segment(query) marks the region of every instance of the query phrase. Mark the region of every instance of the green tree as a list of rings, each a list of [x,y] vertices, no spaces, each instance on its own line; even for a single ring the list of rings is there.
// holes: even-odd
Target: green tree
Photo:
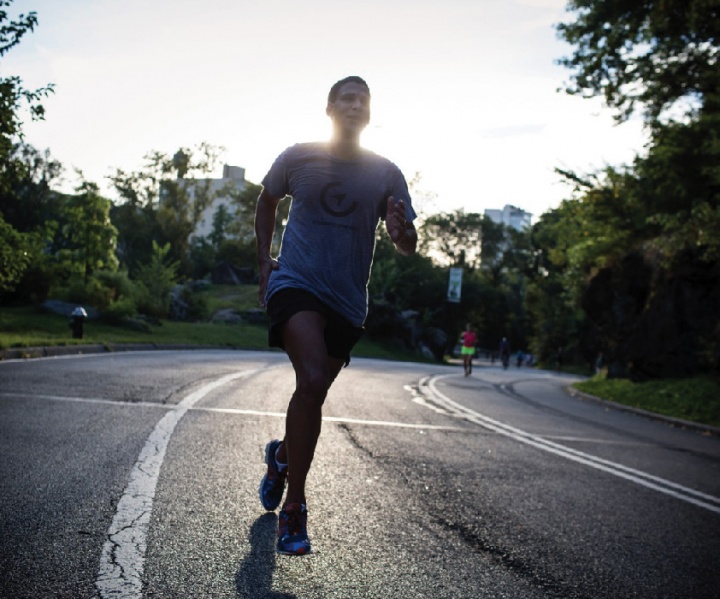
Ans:
[[[262,188],[261,186],[247,181],[242,189],[231,194],[232,203],[234,211],[234,217],[227,227],[228,234],[242,243],[248,243],[255,244],[255,236],[254,225],[256,204]],[[276,224],[276,236],[279,241],[283,228],[283,219],[287,217],[289,202],[285,201],[278,205],[278,218]]]
[[[688,124],[669,124],[655,134],[654,143],[647,156],[636,163],[638,186],[636,194],[643,203],[653,208],[648,220],[656,233],[654,244],[666,257],[666,261],[671,263],[684,256],[710,263],[717,264],[720,259],[720,112],[712,114],[706,112]]]
[[[0,279],[5,292],[18,286],[26,273],[41,257],[40,249],[43,235],[32,226],[17,228],[15,221],[21,220],[22,210],[17,210],[22,198],[16,195],[23,182],[31,181],[32,176],[26,171],[27,163],[19,159],[17,142],[22,139],[22,111],[27,110],[33,120],[43,120],[45,112],[41,100],[53,91],[52,84],[33,90],[26,89],[20,76],[0,77],[0,215],[2,222],[2,260],[0,266]],[[36,13],[21,14],[15,19],[11,18],[6,9],[12,4],[12,0],[0,0],[0,58],[19,43],[24,35],[34,30],[38,23]]]
[[[213,215],[212,230],[209,236],[211,243],[217,248],[227,239],[228,229],[233,220],[233,217],[225,204],[219,204]]]
[[[576,184],[575,195],[538,229],[552,245],[536,248],[545,263],[548,282],[537,277],[533,292],[554,293],[547,282],[562,284],[565,309],[581,308],[588,318],[578,319],[577,338],[587,335],[586,350],[592,345],[594,335],[611,349],[617,362],[615,370],[651,376],[687,373],[708,365],[713,357],[719,370],[717,333],[720,329],[714,292],[720,281],[720,192],[720,3],[716,0],[668,0],[664,2],[579,0],[567,3],[573,20],[557,26],[560,36],[575,47],[572,55],[559,61],[572,71],[566,91],[586,97],[602,96],[621,122],[640,111],[652,135],[645,156],[638,156],[630,168],[610,169],[583,178],[568,172],[561,173]]]
[[[148,263],[141,266],[138,271],[138,280],[144,290],[144,296],[139,303],[139,309],[149,315],[160,318],[168,316],[170,303],[170,293],[178,281],[178,275],[179,263],[170,257],[170,244],[166,243],[163,247],[153,240],[152,245],[153,253]]]
[[[44,120],[45,111],[41,101],[44,97],[53,92],[53,84],[32,91],[24,88],[21,77],[16,76],[0,77],[0,184],[4,183],[4,172],[16,139],[22,136],[22,128],[21,109],[26,106],[33,120]],[[6,8],[12,4],[12,0],[0,0],[0,58],[6,54],[10,49],[19,44],[23,36],[29,32],[33,31],[38,24],[36,12],[21,14],[14,20],[9,17]]]
[[[155,221],[155,209],[129,202],[118,204],[112,204],[110,212],[111,221],[118,231],[116,253],[118,260],[133,278],[135,276],[140,265],[147,262],[152,254],[152,242],[160,237],[158,226]]]
[[[431,259],[419,253],[409,256],[402,256],[397,252],[384,229],[384,225],[379,225],[376,237],[376,248],[368,290],[370,298],[376,301],[390,301],[398,310],[412,309],[424,312],[435,308],[444,302],[446,284],[446,275],[442,269],[434,267]]]
[[[448,213],[440,213],[428,216],[419,227],[419,252],[429,257],[437,264],[445,266],[464,266],[470,269],[479,268],[481,261],[481,247],[483,216],[477,213],[466,213],[461,209]]]
[[[98,185],[83,180],[76,190],[78,195],[69,196],[64,207],[64,223],[56,241],[61,247],[56,255],[58,261],[67,263],[69,272],[80,274],[86,284],[95,270],[116,271],[118,263],[115,251],[117,232],[109,217],[111,202],[98,194]]]
[[[561,347],[570,355],[579,351],[578,333],[585,328],[586,318],[580,306],[582,294],[592,273],[596,272],[597,265],[589,227],[591,222],[582,215],[583,202],[577,200],[563,202],[559,207],[542,215],[531,231],[532,244],[535,249],[533,272],[529,273],[525,304],[528,320],[532,325],[529,348],[542,363],[550,364],[554,361],[557,350]],[[586,259],[581,259],[582,251],[575,248],[583,248],[590,252]]]
[[[191,242],[190,252],[189,256],[191,267],[190,277],[195,280],[203,279],[212,271],[216,264],[218,259],[218,250],[204,237],[194,237]]]
[[[57,221],[61,210],[62,196],[51,189],[54,183],[58,180],[62,172],[62,165],[51,157],[49,150],[41,152],[29,145],[22,143],[16,143],[5,166],[4,177],[5,185],[0,188],[0,212],[4,215],[6,222],[21,232],[29,232],[44,229],[47,221]]]
[[[172,157],[159,151],[153,151],[144,156],[145,163],[141,170],[129,173],[119,169],[109,177],[125,209],[114,211],[115,222],[119,231],[121,254],[132,274],[140,264],[146,263],[152,251],[152,240],[161,245],[170,244],[170,254],[173,260],[178,261],[181,274],[189,274],[192,269],[190,263],[190,239],[200,220],[205,209],[218,197],[227,197],[231,188],[217,189],[206,176],[215,170],[223,149],[202,142],[195,149],[181,148]],[[143,229],[149,236],[138,237],[134,227],[139,221],[144,225]]]
[[[255,261],[255,232],[254,227],[257,199],[260,194],[262,186],[247,181],[241,191],[231,193],[234,210],[234,217],[227,229],[228,233],[239,245],[250,248],[253,253],[253,265]],[[275,256],[279,250],[282,233],[287,220],[291,202],[287,199],[279,203],[277,212],[272,251]]]
[[[492,221],[489,217],[484,216],[482,222],[481,261],[481,270],[491,285],[496,286],[502,285],[509,275],[514,278],[517,274],[527,274],[533,260],[529,232],[525,230],[518,230],[512,227]]]
[[[531,270],[534,256],[528,231],[520,231],[494,222],[486,216],[458,211],[428,215],[420,226],[420,253],[440,267],[459,266],[464,268],[461,302],[455,305],[446,304],[447,272],[444,267],[436,269],[442,280],[434,307],[445,331],[454,338],[456,332],[463,329],[467,321],[473,322],[482,344],[489,349],[495,348],[503,336],[511,336],[516,347],[526,348],[529,329],[525,306],[527,273]]]
[[[33,249],[26,255],[31,259],[15,262],[16,266],[23,265],[23,271],[14,288],[14,292],[2,294],[5,302],[40,301],[44,298],[52,282],[52,266],[50,254],[53,250],[53,241],[62,217],[64,196],[52,190],[51,186],[61,173],[62,165],[51,158],[48,151],[42,153],[25,143],[17,143],[14,147],[5,169],[5,185],[0,187],[0,212],[7,226],[12,228],[16,235],[6,227],[6,237],[15,239],[14,245]]]
[[[0,213],[0,297],[8,292],[13,291],[21,280],[27,268],[32,262],[35,249],[32,243],[35,239],[33,235],[20,233],[4,221],[2,213]]]
[[[720,48],[720,3],[716,0],[665,0],[661,2],[650,2],[646,0],[572,0],[566,5],[574,20],[557,25],[560,37],[575,47],[572,55],[558,61],[572,71],[571,80],[567,87],[568,92],[586,97],[603,96],[608,105],[616,110],[618,120],[627,119],[640,104],[649,123],[655,124],[675,109],[695,110],[710,101],[716,103],[719,99],[720,74],[718,61]]]

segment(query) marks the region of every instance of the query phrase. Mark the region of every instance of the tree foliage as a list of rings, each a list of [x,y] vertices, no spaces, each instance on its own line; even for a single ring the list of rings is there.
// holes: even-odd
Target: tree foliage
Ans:
[[[640,377],[678,375],[712,367],[720,369],[720,323],[715,306],[720,299],[720,119],[720,2],[716,0],[665,0],[661,2],[578,0],[567,2],[573,20],[557,25],[560,36],[575,47],[572,55],[559,61],[572,71],[567,91],[587,97],[602,96],[621,122],[640,111],[652,135],[644,156],[639,155],[629,167],[607,169],[588,175],[559,171],[575,188],[571,198],[536,224],[533,241],[538,245],[541,275],[534,280],[532,291],[539,327],[558,321],[550,301],[551,295],[562,299],[568,313],[578,317],[564,324],[562,335],[573,334],[586,359],[599,349],[607,349],[611,371]]]
[[[170,244],[160,245],[153,240],[152,245],[153,252],[149,262],[140,266],[137,279],[144,289],[144,296],[141,300],[139,307],[147,314],[156,317],[167,317],[170,303],[170,293],[178,280],[178,273],[179,263],[170,257]]]
[[[21,234],[4,220],[2,213],[0,213],[0,296],[15,289],[32,260],[31,236]]]
[[[180,148],[173,156],[157,151],[150,151],[144,158],[144,164],[139,171],[129,172],[117,168],[109,178],[120,199],[119,205],[113,209],[112,219],[119,232],[119,257],[131,274],[152,255],[152,241],[161,245],[170,244],[170,257],[178,262],[181,273],[190,274],[192,268],[190,264],[191,238],[205,210],[216,198],[226,196],[231,192],[230,188],[216,189],[208,177],[216,168],[223,149],[207,143],[202,143],[194,148]]]
[[[401,309],[409,309],[425,311],[434,309],[444,301],[446,285],[446,276],[443,270],[435,268],[430,257],[419,254],[408,257],[401,256],[395,249],[382,224],[378,229],[376,240],[376,248],[369,288],[369,297],[375,301],[387,301]]]
[[[373,304],[414,312],[422,326],[442,329],[453,339],[469,319],[477,327],[482,347],[495,350],[501,337],[508,336],[514,350],[530,350],[547,364],[562,346],[566,358],[591,362],[601,348],[616,372],[655,376],[720,366],[720,121],[718,46],[720,0],[661,1],[578,0],[567,3],[572,19],[557,26],[560,36],[575,47],[571,56],[560,61],[572,72],[566,91],[587,97],[602,96],[621,122],[641,110],[652,135],[646,153],[625,166],[610,166],[593,173],[557,170],[572,189],[563,203],[542,216],[530,231],[517,231],[466,211],[422,215],[419,254],[401,258],[379,226],[369,294]],[[52,85],[28,92],[18,77],[0,78],[0,291],[4,299],[12,295],[39,298],[51,284],[71,297],[96,302],[120,319],[137,309],[159,318],[168,314],[170,291],[183,277],[204,277],[222,262],[243,266],[255,264],[254,214],[260,187],[249,182],[239,191],[232,185],[222,189],[209,176],[218,164],[221,149],[206,143],[168,155],[154,150],[145,156],[142,168],[133,172],[117,169],[109,179],[121,200],[112,206],[93,183],[83,181],[73,196],[52,191],[63,167],[50,156],[21,143],[23,109],[34,118],[43,118],[42,99],[52,92]],[[12,2],[0,0],[0,57],[38,24],[34,12],[11,20],[4,9]],[[465,269],[460,304],[446,301],[448,265]],[[194,234],[206,208],[219,197],[229,200],[215,214],[211,234],[205,239]],[[277,249],[291,203],[280,203],[274,242]]]
[[[616,109],[618,120],[627,119],[640,104],[649,123],[656,123],[673,108],[684,102],[686,107],[701,106],[708,101],[717,102],[720,83],[719,63],[720,41],[720,3],[716,0],[572,0],[566,5],[574,20],[557,25],[559,36],[575,47],[572,55],[558,61],[572,71],[571,80],[567,87],[568,92],[586,97],[602,96],[610,107]]]
[[[481,245],[483,218],[479,213],[466,213],[462,209],[447,213],[439,213],[428,216],[420,226],[419,243],[419,250],[426,255],[430,256],[436,263],[445,266],[464,266],[471,269],[479,267],[481,260]]]
[[[42,243],[53,227],[51,219],[52,211],[47,210],[49,201],[53,196],[46,185],[47,179],[39,179],[37,170],[33,169],[38,163],[31,161],[29,147],[21,143],[23,131],[22,111],[27,110],[33,120],[43,120],[45,112],[41,100],[53,91],[52,84],[33,90],[27,90],[19,76],[0,77],[0,212],[2,257],[0,261],[0,287],[3,295],[21,285],[29,270],[42,259]],[[33,31],[39,22],[34,11],[12,19],[7,10],[13,0],[0,0],[0,58],[17,45],[26,34]],[[50,166],[49,160],[40,160],[42,166]],[[29,201],[39,196],[40,200],[36,202]]]
[[[22,80],[18,75],[8,77],[0,77],[0,184],[5,179],[2,175],[13,148],[14,143],[22,136],[22,124],[21,109],[26,106],[33,120],[43,120],[45,113],[41,100],[51,93],[54,89],[52,84],[33,90],[28,90],[23,85]],[[0,0],[0,58],[19,43],[26,33],[33,31],[38,24],[37,13],[20,14],[15,20],[10,18],[6,9],[12,4],[12,0]]]
[[[687,124],[670,124],[658,131],[654,137],[655,142],[647,157],[637,161],[636,166],[639,182],[637,194],[642,202],[654,207],[648,219],[652,227],[657,231],[656,245],[670,261],[687,254],[698,260],[716,263],[720,260],[720,111],[712,114],[707,112]]]
[[[495,286],[501,286],[509,274],[515,273],[526,275],[532,266],[533,260],[533,250],[530,244],[530,238],[527,230],[518,230],[512,227],[492,221],[489,217],[485,216],[482,221],[481,262],[481,269],[489,283]]]
[[[118,262],[115,251],[117,231],[110,221],[109,215],[111,202],[107,199],[100,196],[97,185],[83,180],[77,189],[77,195],[69,196],[64,204],[63,225],[55,241],[56,247],[55,254],[57,261],[67,263],[67,273],[76,273],[82,276],[86,284],[96,270],[116,271],[118,266]]]

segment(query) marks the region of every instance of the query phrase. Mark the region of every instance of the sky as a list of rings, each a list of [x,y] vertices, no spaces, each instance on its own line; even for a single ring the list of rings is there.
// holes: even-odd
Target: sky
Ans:
[[[409,180],[420,174],[412,193],[417,208],[425,213],[454,211],[481,212],[510,204],[532,213],[535,219],[570,196],[570,190],[553,170],[557,167],[583,173],[631,162],[647,141],[639,119],[617,126],[599,99],[581,99],[558,91],[571,73],[555,63],[573,49],[558,39],[553,24],[571,19],[564,0],[362,0],[15,0],[8,10],[11,17],[35,10],[40,24],[1,60],[0,77],[18,75],[29,90],[53,83],[56,92],[45,100],[46,121],[24,121],[25,140],[40,150],[46,149],[66,167],[65,191],[77,185],[76,168],[114,199],[107,177],[117,169],[140,170],[145,154],[155,150],[171,155],[180,147],[195,147],[204,142],[225,148],[215,177],[221,177],[223,163],[243,167],[248,181],[259,183],[277,155],[293,143],[329,139],[330,123],[325,110],[330,85],[348,75],[361,75],[369,84],[372,97],[372,119],[362,138],[363,145],[395,162]]]

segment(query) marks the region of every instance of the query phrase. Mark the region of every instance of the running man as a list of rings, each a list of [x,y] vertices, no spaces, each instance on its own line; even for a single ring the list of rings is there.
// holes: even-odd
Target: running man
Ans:
[[[321,429],[322,409],[328,390],[343,366],[349,364],[351,350],[360,338],[367,313],[367,288],[374,251],[375,231],[381,219],[397,251],[408,256],[416,251],[417,235],[412,221],[416,218],[404,176],[392,162],[360,146],[360,135],[370,121],[370,92],[366,81],[353,75],[335,83],[330,90],[325,111],[333,123],[330,142],[300,143],[286,149],[276,160],[262,182],[263,188],[257,202],[255,224],[259,271],[259,299],[270,317],[269,344],[285,350],[296,373],[296,386],[288,406],[283,440],[270,440],[265,449],[266,471],[259,490],[262,506],[271,512],[281,504],[287,482],[287,492],[279,514],[277,552],[301,556],[312,551],[307,532],[306,480]],[[278,258],[270,256],[278,203],[285,198],[292,198]]]

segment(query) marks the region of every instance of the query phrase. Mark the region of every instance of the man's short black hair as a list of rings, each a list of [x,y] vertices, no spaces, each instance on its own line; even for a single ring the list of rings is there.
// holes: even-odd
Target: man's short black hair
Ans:
[[[338,94],[340,89],[344,84],[352,82],[357,83],[363,85],[370,93],[369,87],[365,80],[358,76],[349,76],[336,82],[331,88],[328,97],[328,103],[332,103],[336,101]]]

